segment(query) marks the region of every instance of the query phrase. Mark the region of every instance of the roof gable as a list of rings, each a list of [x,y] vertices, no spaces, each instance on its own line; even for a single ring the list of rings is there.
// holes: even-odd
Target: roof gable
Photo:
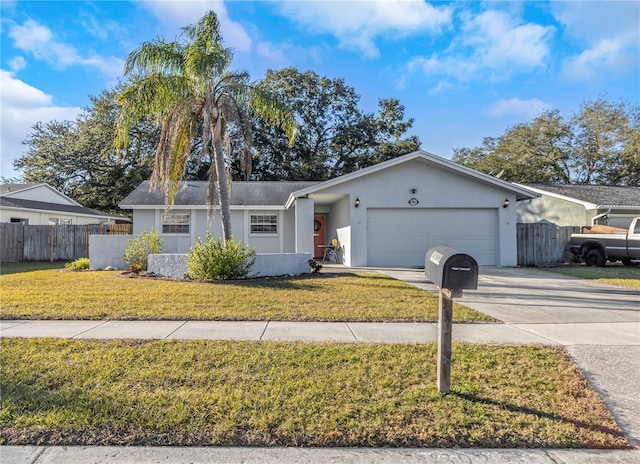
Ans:
[[[4,195],[0,197],[0,205],[4,208],[23,210],[42,211],[57,213],[65,213],[83,216],[90,216],[104,219],[108,218],[123,219],[128,219],[123,217],[110,214],[89,208],[80,205],[76,205],[53,203],[19,198],[15,198]]]
[[[81,206],[80,204],[46,183],[38,184],[4,184],[0,190],[2,198],[9,198],[43,202],[62,205]]]
[[[291,205],[295,198],[311,194],[318,193],[324,189],[365,176],[414,160],[420,160],[428,164],[434,165],[459,174],[465,177],[503,189],[510,192],[515,193],[517,200],[529,199],[538,197],[538,194],[523,187],[497,178],[466,167],[454,162],[421,150],[419,150],[363,169],[359,171],[341,176],[298,191],[294,192],[287,202],[287,207]]]
[[[528,183],[522,185],[537,192],[581,204],[588,208],[636,208],[640,209],[640,186],[618,186],[596,185],[566,184],[538,183]]]

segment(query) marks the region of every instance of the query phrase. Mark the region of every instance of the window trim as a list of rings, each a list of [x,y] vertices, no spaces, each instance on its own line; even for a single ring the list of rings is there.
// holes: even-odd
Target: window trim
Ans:
[[[276,213],[271,213],[262,212],[258,213],[249,213],[249,235],[256,237],[275,237],[279,235],[279,215]],[[267,228],[272,226],[274,230],[254,230],[254,226]],[[261,220],[257,220],[254,223],[254,218],[261,218]]]
[[[191,229],[190,225],[191,213],[162,213],[160,217],[162,234],[165,235],[189,235]],[[166,219],[170,217],[174,217],[175,218],[182,217],[183,221],[181,222],[165,222],[165,218]],[[169,231],[165,230],[165,227],[178,228],[186,228],[186,231]]]
[[[73,225],[73,219],[69,218],[53,218],[49,217],[49,225]]]

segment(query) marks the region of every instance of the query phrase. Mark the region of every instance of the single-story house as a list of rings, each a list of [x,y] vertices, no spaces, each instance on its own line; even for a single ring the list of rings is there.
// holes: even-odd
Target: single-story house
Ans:
[[[129,222],[128,218],[113,215],[85,207],[44,182],[39,184],[4,184],[0,186],[0,222],[20,223],[34,225],[48,225],[71,224],[75,225],[98,224],[114,224],[118,222]]]
[[[256,248],[259,253],[280,253],[307,252],[316,257],[322,256],[324,247],[336,240],[339,261],[348,266],[423,266],[425,254],[432,245],[445,244],[472,255],[480,265],[512,266],[517,264],[516,235],[516,202],[534,198],[538,195],[525,188],[479,172],[423,151],[417,151],[325,182],[233,182],[231,195],[232,232],[236,240],[242,240]],[[164,212],[164,193],[151,190],[146,180],[118,205],[123,209],[133,211],[133,233],[138,234],[153,228],[178,243],[172,252],[184,253],[209,230],[214,237],[221,234],[219,216],[209,220],[207,213],[207,182],[182,181],[172,210]]]
[[[589,226],[595,223],[604,224],[616,227],[626,228],[630,225],[632,218],[640,216],[640,186],[623,186],[535,183],[528,183],[520,185],[538,194],[540,197],[518,202],[517,211],[518,222],[528,223],[547,222],[553,223],[559,226]]]

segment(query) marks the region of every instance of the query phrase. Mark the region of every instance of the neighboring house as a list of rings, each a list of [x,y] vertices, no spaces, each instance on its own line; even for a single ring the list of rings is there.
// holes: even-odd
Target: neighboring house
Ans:
[[[231,200],[232,230],[235,239],[245,241],[262,253],[310,252],[317,257],[322,256],[322,247],[337,239],[340,261],[348,266],[423,266],[425,254],[432,245],[445,244],[472,255],[480,265],[516,266],[516,201],[534,198],[538,195],[518,186],[422,151],[417,151],[350,174],[322,182],[233,182]],[[182,181],[172,209],[165,213],[163,193],[149,191],[149,183],[145,181],[120,204],[121,209],[133,210],[133,233],[138,234],[153,228],[174,241],[173,252],[184,252],[209,230],[214,237],[222,235],[219,216],[210,221],[207,217],[207,182]]]
[[[80,225],[123,222],[130,222],[127,218],[113,215],[84,207],[44,182],[39,184],[4,184],[0,186],[0,222],[9,222],[36,225],[45,225],[68,224]]]
[[[519,202],[517,208],[518,222],[528,223],[545,222],[553,223],[559,226],[588,226],[594,223],[606,224],[612,226],[626,228],[630,225],[632,218],[640,216],[640,187],[635,186],[578,185],[566,184],[527,183],[522,186],[539,194],[539,198]]]

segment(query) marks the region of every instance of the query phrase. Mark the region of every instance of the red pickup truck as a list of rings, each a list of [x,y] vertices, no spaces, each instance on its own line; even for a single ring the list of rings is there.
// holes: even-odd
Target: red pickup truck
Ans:
[[[619,232],[607,233],[588,233],[572,234],[567,247],[577,260],[582,260],[589,266],[597,266],[601,267],[605,265],[607,261],[613,262],[620,261],[626,265],[631,265],[635,262],[640,262],[640,216],[633,219],[628,230],[621,229]]]

